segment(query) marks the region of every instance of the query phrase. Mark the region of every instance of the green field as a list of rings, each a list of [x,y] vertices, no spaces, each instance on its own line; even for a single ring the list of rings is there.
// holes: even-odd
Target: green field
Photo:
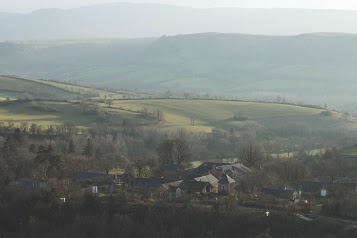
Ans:
[[[129,97],[142,97],[149,96],[146,94],[136,93],[121,91],[111,91],[81,86],[55,82],[51,81],[47,81],[34,79],[27,79],[35,82],[45,84],[55,87],[59,89],[62,89],[72,93],[78,94],[89,95],[98,95],[98,97],[103,98],[107,97],[110,98],[117,99],[121,99],[126,96]]]
[[[158,128],[173,131],[171,130],[185,129],[189,131],[202,132],[210,133],[214,128],[221,129],[228,131],[233,128],[238,133],[255,133],[261,128],[268,128],[277,129],[291,124],[305,127],[310,130],[320,131],[324,130],[337,131],[344,130],[357,131],[357,125],[354,118],[347,122],[341,118],[341,114],[334,112],[328,117],[320,115],[323,110],[291,105],[269,103],[253,102],[209,100],[162,99],[154,100],[115,100],[113,106],[109,107],[103,103],[101,104],[102,110],[109,112],[112,116],[114,121],[119,122],[125,119],[134,119],[143,122],[152,122],[153,119],[144,119],[140,112],[145,107],[150,111],[160,110],[164,115],[164,121],[158,124]],[[97,116],[83,114],[79,104],[74,102],[72,103],[44,101],[40,103],[55,108],[60,112],[40,112],[33,109],[29,103],[25,104],[13,104],[10,106],[0,106],[0,121],[7,121],[11,120],[16,123],[27,122],[35,122],[42,125],[57,125],[62,123],[67,120],[72,121],[77,125],[86,128],[97,122]],[[235,121],[232,116],[237,113],[244,115],[248,117],[248,121]],[[194,121],[194,126],[190,124],[192,118]]]
[[[341,152],[343,155],[350,156],[356,156],[357,158],[357,146],[353,146],[353,147],[344,148]]]
[[[150,95],[139,93],[128,92],[120,91],[111,91],[93,88],[74,85],[43,80],[25,78],[14,76],[0,76],[0,98],[12,98],[12,99],[28,97],[50,99],[59,99],[72,100],[85,97],[86,98],[110,98],[115,99],[130,98],[147,97]]]
[[[20,78],[16,77],[0,76],[0,96],[3,97],[17,98],[20,97],[27,97],[29,96],[35,98],[61,99],[76,99],[79,95],[75,93],[59,88],[53,86],[48,84],[27,79]]]
[[[43,101],[40,105],[45,105],[58,110],[58,112],[43,112],[37,111],[32,108],[30,103],[25,103],[13,105],[5,106],[0,106],[0,121],[6,122],[10,121],[18,125],[22,122],[33,123],[44,126],[55,125],[59,125],[66,121],[71,121],[75,123],[78,127],[83,128],[87,128],[92,126],[97,122],[98,116],[94,115],[89,115],[83,114],[79,104],[62,102]],[[135,113],[125,112],[119,110],[113,109],[110,111],[113,116],[113,120],[119,121],[124,119],[128,119],[132,120],[141,116]]]
[[[269,103],[250,102],[230,101],[202,100],[163,99],[161,100],[123,100],[115,101],[114,107],[135,111],[139,111],[144,107],[153,110],[161,110],[164,114],[165,123],[162,124],[163,128],[168,128],[173,129],[184,128],[195,131],[202,131],[209,132],[214,128],[229,129],[233,127],[237,128],[250,125],[254,122],[259,122],[271,119],[276,121],[287,120],[297,117],[308,117],[320,114],[322,110],[289,105],[285,105]],[[234,121],[233,116],[237,113],[248,116],[249,120],[244,122]],[[195,126],[191,126],[191,118],[195,119]]]
[[[345,148],[339,151],[345,159],[350,166],[357,167],[357,145],[354,146]]]

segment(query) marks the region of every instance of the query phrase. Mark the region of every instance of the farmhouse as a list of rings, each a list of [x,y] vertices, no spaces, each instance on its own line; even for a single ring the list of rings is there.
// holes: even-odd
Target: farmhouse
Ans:
[[[235,180],[234,180],[226,174],[225,173],[219,181],[218,184],[218,192],[224,194],[234,194],[235,192]]]
[[[202,182],[207,182],[211,185],[212,189],[211,192],[216,193],[218,192],[218,184],[219,180],[211,174],[207,175],[194,178],[195,181]]]
[[[196,168],[188,169],[185,170],[186,174],[193,175],[197,176],[197,177],[205,175],[211,174],[217,178],[220,178],[222,175],[227,174],[232,178],[237,179],[243,177],[252,172],[252,170],[240,163],[224,163],[208,162],[204,162],[203,164]]]
[[[184,194],[189,194],[187,195],[194,194],[199,195],[211,193],[214,188],[213,187],[209,182],[201,182],[194,180],[190,180],[192,181],[183,181],[179,186],[180,190],[181,189]]]
[[[77,183],[84,189],[88,189],[93,193],[101,193],[110,194],[114,191],[113,190],[119,187],[123,186],[127,183],[131,181],[132,177],[132,176],[128,174],[118,175],[112,175],[103,173],[89,172],[77,172],[72,178],[73,181]]]
[[[11,181],[11,186],[12,186],[19,189],[30,190],[37,190],[46,188],[47,186],[45,182],[37,181],[39,180],[25,179],[19,179],[12,182]]]

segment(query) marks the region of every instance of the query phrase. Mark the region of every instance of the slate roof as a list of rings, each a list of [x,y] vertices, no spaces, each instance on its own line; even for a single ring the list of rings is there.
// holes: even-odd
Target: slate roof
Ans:
[[[296,189],[306,193],[314,193],[318,192],[323,188],[328,189],[326,190],[333,189],[339,189],[337,188],[345,189],[349,189],[356,190],[357,186],[357,183],[353,182],[353,180],[337,180],[336,182],[334,181],[333,183],[329,182],[325,182],[307,181],[299,181],[295,183],[295,187]]]
[[[305,181],[299,181],[295,183],[295,186],[297,190],[301,190],[302,192],[313,193],[319,192],[322,188],[328,189],[330,187],[331,183],[325,182],[306,181]]]
[[[46,183],[40,181],[29,179],[20,179],[16,180],[11,183],[12,185],[24,188],[31,189],[35,189],[42,188],[46,186]]]
[[[148,187],[155,188],[160,186],[161,185],[169,183],[176,182],[176,180],[163,178],[136,178],[132,180],[132,186],[137,187]]]
[[[210,170],[214,169],[219,166],[228,165],[230,165],[230,163],[226,163],[212,162],[204,162],[204,163],[200,165],[200,166],[196,168],[196,172],[194,173],[199,174],[207,174]]]
[[[229,176],[227,174],[223,174],[225,175],[222,175],[222,177],[219,181],[218,183],[223,184],[228,184],[235,183],[235,180],[234,180]]]
[[[218,170],[222,170],[224,172],[232,171],[238,173],[243,174],[241,175],[247,174],[252,172],[252,170],[240,163],[232,163],[234,164],[229,164],[218,166],[217,167]]]

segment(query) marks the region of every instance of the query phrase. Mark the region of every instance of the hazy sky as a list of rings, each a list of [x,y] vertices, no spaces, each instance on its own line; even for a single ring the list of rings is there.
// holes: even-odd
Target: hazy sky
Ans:
[[[327,9],[336,9],[357,10],[357,0],[0,0],[0,12],[28,12],[43,8],[73,8],[83,6],[107,3],[119,2],[148,3],[160,3],[178,5],[183,5],[195,7],[243,7],[266,8],[304,8]]]

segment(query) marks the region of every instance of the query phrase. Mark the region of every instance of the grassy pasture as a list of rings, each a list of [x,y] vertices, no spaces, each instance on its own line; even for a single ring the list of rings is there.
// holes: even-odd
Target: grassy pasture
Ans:
[[[43,101],[41,104],[54,108],[58,109],[59,112],[42,112],[32,109],[29,103],[18,104],[9,106],[0,106],[0,121],[11,121],[16,124],[14,125],[18,125],[22,122],[33,123],[44,126],[55,125],[59,125],[66,121],[71,121],[81,128],[87,128],[93,125],[97,122],[97,115],[85,115],[83,114],[79,104],[62,102]],[[111,112],[115,120],[130,119],[135,119],[138,115],[134,113],[124,112],[117,110],[113,109]]]
[[[29,95],[35,98],[63,99],[73,99],[77,98],[78,94],[70,92],[60,88],[55,87],[51,85],[38,82],[31,80],[19,78],[14,77],[0,76],[0,95],[4,98],[3,94],[7,97],[16,98],[20,96]]]
[[[346,161],[350,166],[357,167],[357,146],[353,146],[351,147],[345,148],[340,151],[340,153],[344,156]]]
[[[86,96],[104,98],[106,97],[116,99],[121,99],[125,97],[144,97],[150,95],[144,94],[131,92],[119,91],[110,91],[88,87],[80,86],[76,85],[72,85],[50,81],[34,79],[18,77],[0,76],[0,97],[18,98],[25,95],[26,93],[34,97],[53,99],[75,99],[81,96]]]
[[[61,89],[77,94],[85,94],[83,95],[90,94],[97,94],[100,98],[104,98],[106,95],[108,98],[121,99],[125,96],[130,96],[134,97],[139,96],[138,94],[129,92],[119,91],[109,91],[87,87],[80,86],[76,85],[72,85],[61,83],[50,81],[41,80],[33,79],[27,79],[35,82],[50,85],[57,88]]]
[[[210,133],[215,128],[226,130],[231,128],[235,128],[237,133],[251,130],[253,131],[260,127],[279,128],[290,123],[300,123],[312,130],[323,130],[328,129],[339,130],[347,127],[351,130],[356,123],[347,124],[338,117],[338,115],[327,118],[320,115],[322,110],[290,105],[254,102],[226,101],[204,100],[164,99],[159,99],[155,100],[115,100],[111,108],[101,103],[102,109],[112,114],[113,120],[120,123],[124,118],[131,122],[149,122],[138,113],[146,106],[149,110],[161,110],[164,114],[165,122],[157,124],[158,128],[165,130],[175,130],[183,128],[190,131]],[[79,105],[74,103],[54,102],[46,101],[40,103],[57,108],[60,112],[42,112],[36,111],[28,104],[19,104],[8,106],[0,106],[0,121],[5,121],[12,120],[16,123],[27,122],[35,122],[42,125],[53,125],[60,124],[67,120],[73,121],[77,125],[83,127],[89,127],[97,122],[98,117],[94,115],[84,115]],[[233,116],[236,112],[249,117],[249,121],[234,121]],[[191,126],[191,118],[195,120],[195,125]]]
[[[343,155],[350,156],[356,156],[357,158],[357,146],[352,146],[354,147],[349,147],[342,150],[341,152]]]
[[[134,111],[140,111],[144,106],[151,110],[161,110],[164,114],[165,123],[163,124],[163,128],[173,129],[184,128],[194,131],[202,131],[209,132],[214,128],[228,129],[232,127],[239,127],[251,121],[256,121],[268,119],[277,119],[288,120],[293,117],[300,116],[307,116],[318,115],[321,111],[321,110],[302,107],[297,106],[268,103],[251,102],[229,101],[201,100],[161,99],[163,100],[129,100],[115,101],[113,107],[121,108]],[[249,121],[245,122],[234,121],[232,118],[236,112],[249,117]],[[195,126],[191,126],[191,118],[195,119]]]

